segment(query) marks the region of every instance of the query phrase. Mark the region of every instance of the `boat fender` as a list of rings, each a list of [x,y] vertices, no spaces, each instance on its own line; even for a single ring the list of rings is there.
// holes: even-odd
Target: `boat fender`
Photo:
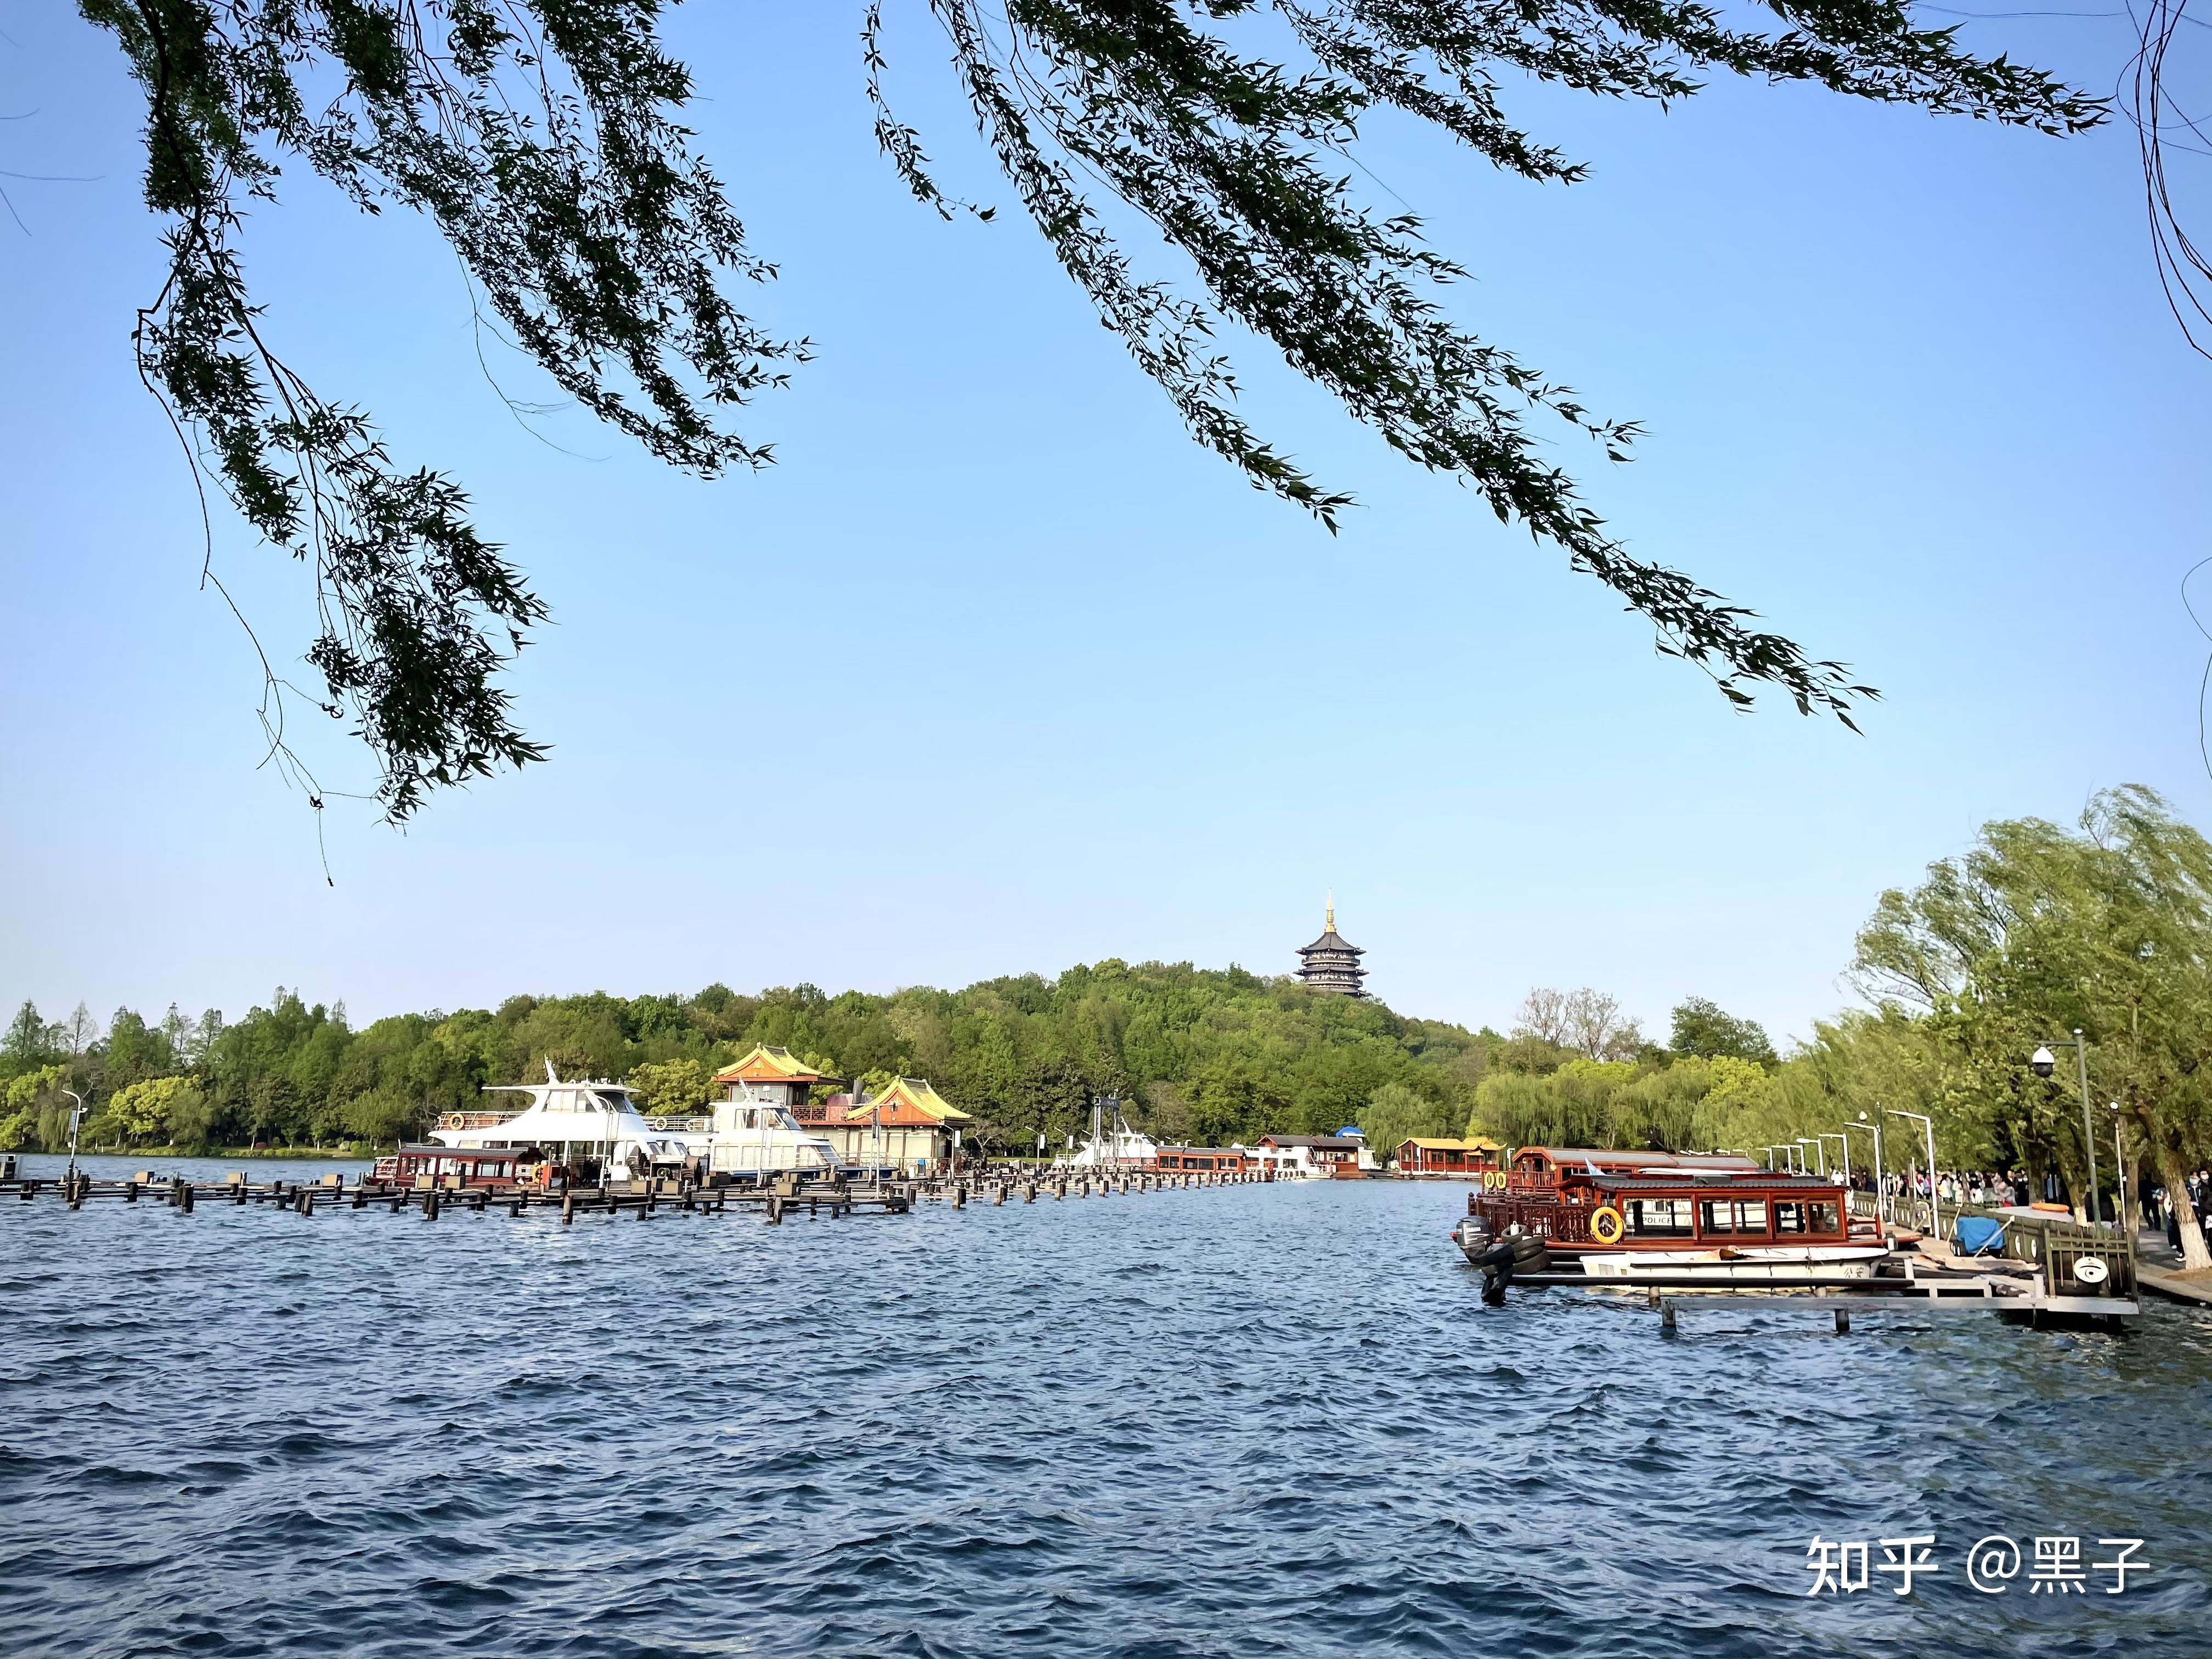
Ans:
[[[1620,1211],[1610,1205],[1598,1206],[1590,1217],[1589,1228],[1591,1237],[1599,1243],[1607,1245],[1617,1243],[1622,1237],[1625,1230],[1625,1224]]]

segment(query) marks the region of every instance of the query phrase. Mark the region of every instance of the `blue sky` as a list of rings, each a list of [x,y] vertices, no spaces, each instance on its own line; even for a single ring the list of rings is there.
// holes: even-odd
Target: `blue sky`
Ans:
[[[2205,553],[2207,363],[2185,350],[2154,282],[2132,136],[2121,127],[2067,142],[1789,89],[1723,83],[1668,114],[1520,87],[1512,107],[1593,168],[1571,190],[1511,181],[1404,122],[1377,120],[1362,156],[1379,204],[1410,203],[1474,278],[1451,295],[1457,317],[1650,433],[1625,469],[1565,439],[1558,452],[1638,554],[1681,566],[1885,690],[1859,738],[1774,704],[1740,717],[1601,591],[1450,483],[1417,474],[1249,341],[1234,339],[1255,422],[1358,507],[1334,539],[1198,448],[1048,259],[954,103],[942,44],[919,4],[890,7],[893,91],[955,188],[1006,208],[994,224],[944,224],[908,199],[872,149],[852,7],[687,7],[670,31],[699,76],[695,125],[780,283],[757,295],[770,326],[813,337],[818,359],[744,416],[780,465],[709,484],[672,474],[573,412],[523,427],[486,382],[452,255],[404,215],[365,222],[294,167],[280,208],[256,208],[246,252],[281,349],[325,392],[364,404],[402,459],[454,471],[556,612],[513,680],[551,763],[439,800],[401,836],[350,801],[325,814],[330,887],[311,812],[258,760],[251,647],[199,574],[196,498],[161,413],[134,379],[127,331],[160,280],[157,231],[137,196],[139,102],[111,42],[58,8],[11,14],[1,66],[0,167],[85,182],[3,181],[23,228],[0,220],[0,600],[10,645],[0,659],[0,995],[43,1006],[244,1008],[283,983],[368,1017],[532,992],[945,984],[1115,956],[1286,970],[1330,889],[1382,995],[1404,1012],[1504,1027],[1530,985],[1598,986],[1656,1029],[1692,993],[1795,1035],[1843,1002],[1851,936],[1875,899],[2001,815],[2072,816],[2096,787],[2142,781],[2206,821],[2197,697],[2207,648],[2179,603],[2182,574]],[[1975,22],[1973,39],[2108,88],[2129,52],[2122,18]],[[301,574],[218,514],[215,564],[272,648],[305,645]],[[490,370],[519,398],[556,395],[495,342]],[[368,775],[343,743],[306,739],[335,787]]]

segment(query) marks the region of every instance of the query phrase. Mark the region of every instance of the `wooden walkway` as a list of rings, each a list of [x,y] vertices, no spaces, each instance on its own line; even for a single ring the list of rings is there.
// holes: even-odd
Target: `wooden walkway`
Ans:
[[[2176,1276],[2185,1268],[2182,1256],[2166,1243],[2162,1235],[2145,1231],[2137,1234],[2137,1278],[2143,1289],[2169,1299],[2212,1307],[2212,1281],[2183,1279]]]

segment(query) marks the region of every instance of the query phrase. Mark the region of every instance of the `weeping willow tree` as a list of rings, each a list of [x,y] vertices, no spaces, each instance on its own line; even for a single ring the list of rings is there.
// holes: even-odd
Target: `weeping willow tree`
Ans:
[[[705,477],[768,465],[771,453],[733,429],[733,413],[807,359],[808,343],[763,331],[732,295],[773,276],[681,122],[692,81],[659,41],[657,0],[79,0],[87,19],[112,32],[148,100],[146,199],[167,223],[167,277],[137,319],[137,362],[201,470],[256,532],[310,572],[319,608],[309,701],[353,726],[376,757],[386,815],[404,821],[435,789],[538,759],[498,677],[546,609],[516,563],[478,533],[452,477],[398,463],[364,411],[319,389],[281,355],[240,254],[246,204],[275,200],[282,166],[305,165],[371,215],[395,204],[428,215],[459,255],[490,311],[566,393],[671,465]],[[1389,107],[1434,123],[1490,166],[1537,182],[1572,184],[1584,170],[1507,113],[1508,83],[1540,81],[1665,106],[1723,72],[2068,134],[2097,123],[2103,106],[2029,67],[1972,55],[1894,0],[1770,0],[1736,16],[1682,0],[911,0],[907,21],[940,29],[982,137],[1054,254],[1202,445],[1332,529],[1349,498],[1297,467],[1247,421],[1218,336],[1224,322],[1249,330],[1415,465],[1456,477],[1650,621],[1662,648],[1698,665],[1740,707],[1762,685],[1844,722],[1874,692],[1682,573],[1633,557],[1547,454],[1547,428],[1580,433],[1619,460],[1636,434],[1443,310],[1438,291],[1463,271],[1422,241],[1418,218],[1372,211],[1343,175],[1367,116]],[[888,162],[930,209],[988,216],[938,187],[920,134],[894,112],[881,5],[856,13],[860,74]],[[1108,198],[1156,228],[1181,268],[1146,269],[1108,226]],[[283,724],[294,684],[264,654],[271,752],[291,757]]]

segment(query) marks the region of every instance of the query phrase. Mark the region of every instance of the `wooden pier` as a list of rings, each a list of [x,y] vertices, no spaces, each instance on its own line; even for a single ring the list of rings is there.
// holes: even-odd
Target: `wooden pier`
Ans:
[[[2142,1313],[2141,1301],[2130,1287],[2123,1294],[2052,1293],[2043,1277],[1936,1268],[1897,1277],[1850,1278],[1831,1275],[1770,1284],[1750,1281],[1728,1282],[1688,1272],[1644,1271],[1616,1278],[1559,1273],[1514,1275],[1514,1286],[1571,1288],[1643,1298],[1644,1307],[1658,1314],[1662,1331],[1676,1332],[1678,1310],[1686,1304],[1704,1310],[1750,1306],[1770,1311],[1832,1312],[1836,1333],[1850,1334],[1853,1313],[2008,1314],[2039,1324],[2047,1320],[2117,1322]]]
[[[706,1184],[672,1178],[550,1189],[525,1184],[463,1185],[455,1176],[434,1183],[427,1176],[406,1185],[328,1174],[312,1182],[253,1182],[241,1170],[213,1182],[146,1170],[130,1179],[95,1179],[88,1176],[0,1178],[0,1216],[25,1202],[53,1200],[76,1212],[88,1204],[164,1208],[193,1215],[201,1206],[273,1207],[306,1217],[343,1212],[409,1214],[433,1222],[447,1213],[557,1216],[564,1226],[582,1219],[671,1215],[751,1215],[774,1225],[791,1218],[840,1219],[860,1213],[903,1214],[927,1202],[962,1209],[970,1203],[1004,1206],[1246,1184],[1257,1177],[1238,1174],[1045,1170],[896,1180],[806,1180],[789,1175],[764,1182]]]

